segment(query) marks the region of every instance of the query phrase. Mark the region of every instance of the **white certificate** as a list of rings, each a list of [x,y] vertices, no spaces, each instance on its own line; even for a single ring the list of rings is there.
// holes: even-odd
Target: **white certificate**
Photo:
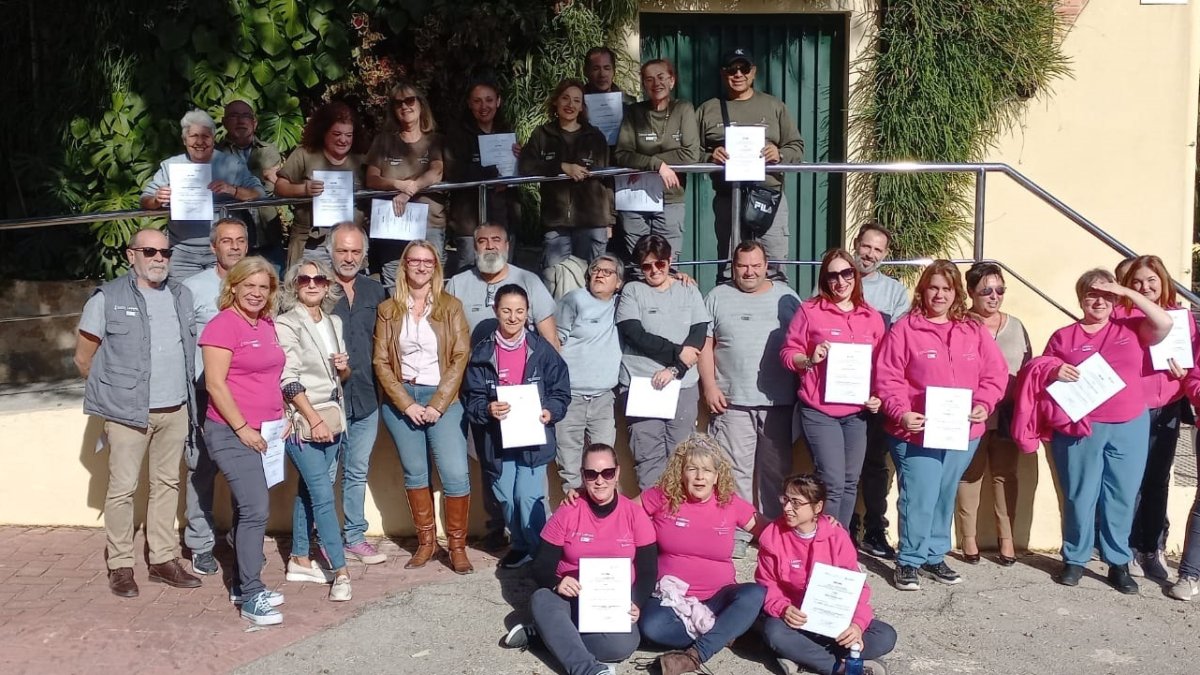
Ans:
[[[323,182],[323,192],[312,199],[312,228],[331,228],[338,223],[355,220],[354,205],[354,180],[353,171],[313,171],[313,180]]]
[[[545,425],[541,421],[542,404],[536,384],[497,386],[497,401],[509,404],[510,408],[507,414],[500,424],[503,448],[517,448],[543,445],[546,441]]]
[[[866,574],[817,562],[814,566],[800,609],[807,617],[803,630],[832,638],[836,638],[850,626],[866,581]]]
[[[372,199],[371,221],[369,235],[373,239],[381,239],[407,241],[424,239],[427,231],[428,204],[416,202],[408,202],[403,216],[395,216],[393,202],[389,199]]]
[[[284,433],[287,428],[287,419],[281,419],[262,422],[260,433],[267,445],[267,449],[262,455],[262,460],[264,472],[268,489],[283,481],[285,476],[285,438]]]
[[[497,134],[482,134],[478,136],[478,141],[480,153],[480,165],[485,167],[490,166],[495,166],[502,177],[517,176],[517,160],[513,152],[513,147],[516,143],[516,135],[512,133],[499,133]]]
[[[964,451],[968,450],[971,423],[969,418],[971,413],[973,390],[965,388],[927,387],[926,391],[924,436],[922,442],[923,447],[935,449]]]
[[[206,163],[202,164],[184,162],[168,164],[168,179],[171,190],[170,205],[170,219],[180,221],[212,221],[214,212],[213,194],[209,186],[212,182],[211,165]]]
[[[588,122],[599,129],[605,136],[609,146],[616,145],[619,131],[623,117],[623,94],[618,92],[588,94],[584,96],[587,113]]]
[[[578,605],[578,629],[580,633],[630,633],[632,625],[630,613],[632,603],[632,580],[631,563],[628,558],[580,558],[579,563],[579,579],[580,589]]]
[[[626,409],[626,415],[632,417],[674,419],[681,389],[681,380],[673,379],[661,390],[655,389],[652,384],[652,378],[646,377],[632,377],[629,386]]]
[[[870,397],[872,358],[873,347],[869,344],[837,343],[832,342],[826,358],[824,399],[826,403],[864,404]]]
[[[726,126],[725,131],[725,147],[728,157],[725,165],[724,178],[728,181],[739,181],[758,182],[765,179],[765,159],[762,154],[766,144],[765,139],[766,128],[762,126]]]
[[[664,209],[664,184],[660,175],[656,171],[615,176],[615,207],[617,211],[648,212],[661,213]]]
[[[1160,343],[1150,346],[1149,350],[1154,370],[1159,371],[1169,370],[1168,359],[1174,359],[1179,368],[1188,369],[1192,368],[1195,364],[1191,341],[1191,327],[1193,319],[1189,310],[1185,309],[1177,309],[1166,312],[1173,318],[1172,329]]]
[[[1080,378],[1075,382],[1055,381],[1046,388],[1047,392],[1069,417],[1073,422],[1077,422],[1124,388],[1126,384],[1099,353],[1095,353],[1076,366]]]

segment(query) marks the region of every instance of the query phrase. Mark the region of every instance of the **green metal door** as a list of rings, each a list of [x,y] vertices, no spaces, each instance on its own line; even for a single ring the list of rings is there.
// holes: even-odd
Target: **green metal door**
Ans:
[[[640,17],[641,59],[668,58],[675,64],[678,78],[676,97],[698,105],[722,92],[719,71],[721,55],[737,47],[749,48],[757,64],[755,88],[776,96],[786,104],[805,141],[805,162],[844,162],[846,157],[847,61],[846,37],[849,18],[847,14],[766,14],[642,13]],[[784,183],[791,214],[790,258],[801,260],[817,259],[825,249],[842,243],[845,184],[843,175],[823,174],[789,174]],[[680,258],[687,260],[710,260],[716,257],[711,181],[697,176],[690,183],[684,247]],[[794,287],[805,297],[814,286],[815,268],[804,266],[787,270]],[[707,290],[715,281],[715,268],[697,269],[703,287]]]

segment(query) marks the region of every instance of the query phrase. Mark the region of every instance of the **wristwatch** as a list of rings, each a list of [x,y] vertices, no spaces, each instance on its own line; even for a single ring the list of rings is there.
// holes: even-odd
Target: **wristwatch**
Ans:
[[[672,365],[673,366],[668,366],[667,370],[671,372],[675,378],[680,378],[680,371],[676,366]]]

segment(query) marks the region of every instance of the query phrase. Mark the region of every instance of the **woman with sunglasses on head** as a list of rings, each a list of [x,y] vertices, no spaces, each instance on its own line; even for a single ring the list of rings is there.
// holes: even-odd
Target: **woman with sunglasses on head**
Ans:
[[[886,675],[886,668],[879,658],[893,651],[897,640],[896,631],[889,625],[876,619],[870,602],[871,588],[864,583],[851,623],[838,637],[831,638],[804,630],[809,617],[800,609],[816,563],[858,572],[859,568],[854,544],[844,527],[825,513],[826,487],[818,477],[808,474],[791,476],[784,480],[781,516],[766,526],[761,534],[755,580],[765,588],[763,639],[775,654],[782,671],[787,674],[810,671],[826,675],[843,673],[845,659],[855,649],[864,660],[863,672],[872,675]]]
[[[340,285],[332,284],[333,272],[325,262],[313,259],[293,264],[285,277],[276,331],[286,359],[280,385],[297,433],[287,439],[286,451],[301,478],[293,512],[292,550],[287,565],[286,580],[296,582],[332,583],[328,598],[333,601],[349,601],[352,593],[330,476],[346,424],[341,384],[350,374],[341,320],[330,313],[341,295]],[[314,522],[333,573],[327,572],[311,559],[309,538]]]
[[[789,325],[781,357],[784,367],[799,374],[800,417],[804,436],[812,454],[817,473],[827,488],[826,513],[848,528],[856,505],[858,484],[867,447],[867,413],[877,413],[881,404],[880,399],[870,392],[861,402],[827,401],[828,360],[831,350],[847,344],[870,345],[872,355],[876,354],[886,330],[882,315],[868,304],[863,297],[861,275],[850,254],[843,249],[831,249],[824,254],[819,271],[819,292],[815,297],[802,303]]]
[[[383,130],[374,140],[366,159],[366,188],[378,190],[399,191],[392,201],[396,216],[403,215],[408,204],[419,203],[428,207],[425,239],[433,245],[439,257],[443,259],[446,221],[444,194],[421,193],[426,188],[442,180],[444,168],[443,137],[436,132],[436,124],[425,94],[412,83],[401,81],[393,87],[390,94],[391,111]],[[395,287],[395,280],[399,273],[400,257],[407,242],[390,240],[371,240],[372,269],[381,269],[381,281],[389,290]]]
[[[636,410],[626,410],[630,449],[633,455],[639,488],[644,490],[656,484],[666,465],[669,453],[694,431],[699,395],[697,363],[706,338],[710,317],[698,288],[674,278],[669,269],[672,253],[670,245],[661,235],[652,234],[644,237],[636,245],[634,255],[643,275],[643,280],[627,283],[623,289],[615,318],[623,349],[620,373],[620,387],[627,392],[633,378],[647,378],[654,389],[661,390],[674,380],[680,380],[680,390],[674,419],[639,417]]]
[[[1020,452],[1010,433],[1013,388],[1018,371],[1031,359],[1031,345],[1023,324],[1015,317],[1000,310],[1006,290],[1003,272],[996,263],[979,262],[966,271],[966,286],[972,300],[970,312],[980,320],[999,347],[1008,369],[1008,379],[1003,399],[986,421],[986,430],[972,459],[960,481],[956,498],[958,526],[964,562],[978,564],[980,557],[977,535],[978,513],[981,487],[985,472],[990,472],[999,551],[997,561],[1004,567],[1015,565],[1016,555],[1013,534],[1018,494],[1017,471]]]
[[[619,493],[620,470],[615,450],[609,445],[593,444],[584,449],[581,470],[583,486],[578,499],[559,505],[541,533],[541,544],[532,566],[533,577],[539,587],[530,600],[533,624],[516,624],[503,639],[504,646],[515,648],[525,647],[535,637],[545,645],[568,675],[616,675],[615,664],[628,658],[641,642],[638,624],[642,607],[648,603],[657,578],[657,551],[654,528],[643,509]],[[632,579],[630,617],[631,626],[629,632],[580,634],[578,627],[578,600],[581,590],[579,575],[580,560],[586,558],[624,558],[630,561]]]
[[[470,352],[470,334],[461,301],[443,289],[443,276],[437,250],[430,242],[418,240],[408,243],[401,256],[402,269],[393,297],[380,305],[375,325],[373,366],[385,398],[382,417],[401,458],[408,504],[418,536],[418,547],[404,567],[410,569],[424,567],[437,553],[435,506],[431,486],[430,455],[436,464],[445,494],[445,514],[450,566],[458,575],[474,572],[465,551],[471,491],[463,415],[465,410],[458,397]]]

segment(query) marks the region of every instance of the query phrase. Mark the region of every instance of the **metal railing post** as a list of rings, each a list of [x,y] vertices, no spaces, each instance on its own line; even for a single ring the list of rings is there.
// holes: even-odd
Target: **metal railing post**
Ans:
[[[488,221],[488,190],[487,185],[480,185],[478,188],[478,198],[477,209],[478,223],[482,224]]]
[[[980,168],[975,174],[974,232],[973,243],[973,257],[976,262],[983,260],[984,250],[985,216],[985,207],[987,172]]]
[[[742,197],[740,189],[741,183],[734,183],[731,193],[731,214],[730,221],[731,225],[730,238],[728,253],[728,259],[732,265],[735,249],[742,242],[741,231],[741,215],[742,205],[741,201]]]

